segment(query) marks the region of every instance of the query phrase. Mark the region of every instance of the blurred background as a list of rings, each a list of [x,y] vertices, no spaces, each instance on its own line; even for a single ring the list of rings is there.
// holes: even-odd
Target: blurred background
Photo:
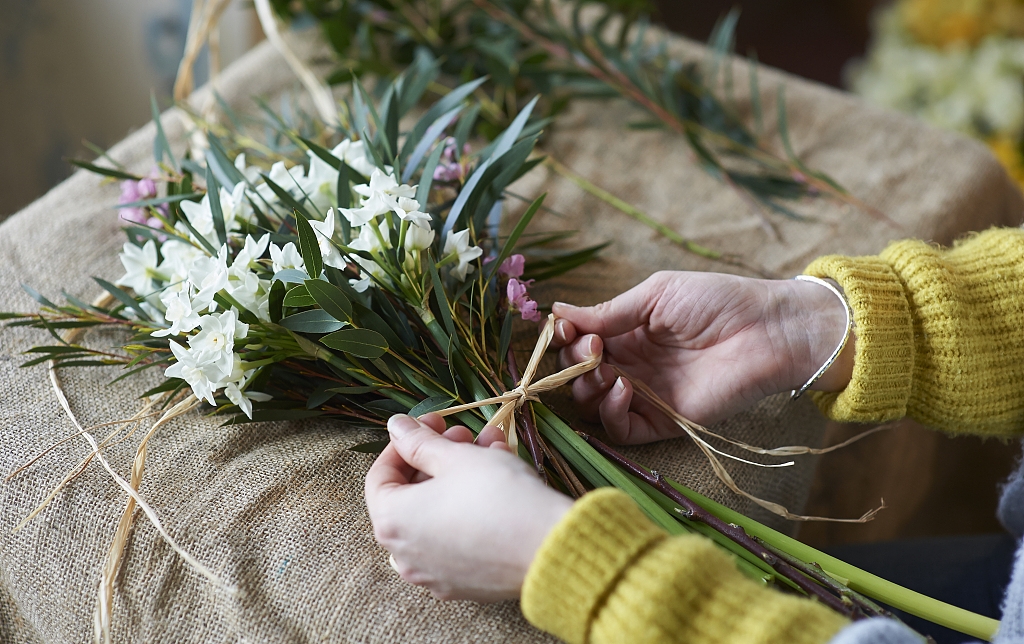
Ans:
[[[936,126],[959,131],[984,141],[1017,181],[1024,182],[1021,143],[1024,133],[1024,2],[1011,0],[656,0],[656,20],[680,34],[704,41],[719,18],[734,6],[740,9],[736,50],[741,54],[755,53],[760,61],[815,81],[857,93],[870,102],[912,113]],[[149,120],[151,91],[163,107],[169,104],[173,82],[185,43],[192,0],[0,0],[0,219],[20,209],[71,173],[67,159],[97,156],[84,142],[106,149]],[[828,516],[857,516],[884,497],[891,508],[867,525],[811,524],[802,527],[801,538],[817,546],[927,535],[994,532],[1000,529],[995,519],[997,485],[1011,469],[1018,450],[1014,446],[968,438],[948,439],[907,421],[882,453],[873,437],[822,459],[807,513]],[[236,0],[221,22],[221,60],[225,66],[264,38],[249,1]],[[828,441],[837,442],[857,429],[833,426]],[[197,62],[197,86],[206,80],[207,54]]]

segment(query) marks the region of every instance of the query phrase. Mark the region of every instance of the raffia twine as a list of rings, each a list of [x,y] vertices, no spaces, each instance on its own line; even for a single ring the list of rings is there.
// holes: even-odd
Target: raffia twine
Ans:
[[[719,456],[750,465],[768,469],[792,466],[794,461],[777,464],[764,464],[741,458],[718,449],[702,438],[701,434],[720,440],[752,453],[773,456],[790,456],[804,454],[824,454],[846,446],[887,427],[881,426],[868,430],[840,444],[826,448],[813,448],[805,446],[787,446],[769,449],[754,446],[722,436],[686,418],[664,401],[649,386],[611,364],[614,374],[632,383],[635,393],[655,406],[688,435],[707,457],[717,478],[733,492],[786,519],[801,521],[823,521],[845,523],[863,523],[870,520],[884,507],[884,503],[856,519],[840,519],[793,514],[781,504],[762,499],[740,488],[725,467]],[[490,405],[501,405],[488,423],[502,430],[510,447],[517,447],[515,415],[527,401],[539,401],[539,394],[555,389],[596,368],[602,363],[603,357],[599,355],[533,382],[541,360],[553,340],[555,315],[549,314],[532,353],[528,364],[515,388],[498,396],[448,408],[435,413],[445,416]]]

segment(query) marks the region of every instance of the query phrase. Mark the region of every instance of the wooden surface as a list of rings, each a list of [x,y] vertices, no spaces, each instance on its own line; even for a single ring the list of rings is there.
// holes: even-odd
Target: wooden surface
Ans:
[[[801,540],[820,549],[840,544],[939,535],[991,533],[1002,530],[995,516],[1000,484],[1012,470],[1020,452],[1019,443],[964,436],[950,437],[907,420],[897,423],[893,429],[870,436],[857,443],[820,458],[807,508],[807,514],[834,517],[854,517],[877,505],[883,497],[887,506],[872,522],[864,524],[808,523],[801,526],[798,535]],[[836,444],[863,430],[862,426],[829,423],[826,444]]]

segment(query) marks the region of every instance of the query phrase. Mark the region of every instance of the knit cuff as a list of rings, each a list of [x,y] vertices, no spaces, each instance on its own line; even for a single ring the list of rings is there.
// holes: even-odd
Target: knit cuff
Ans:
[[[668,535],[655,526],[625,494],[611,487],[591,492],[579,500],[548,536],[538,551],[525,579],[521,596],[521,605],[524,615],[532,624],[571,643],[586,641],[591,620],[605,597],[625,569],[646,550]]]
[[[812,397],[824,414],[834,420],[848,422],[880,422],[901,418],[906,415],[912,388],[914,357],[913,331],[911,313],[904,285],[889,263],[878,257],[846,257],[833,255],[820,258],[807,267],[804,274],[833,279],[841,285],[854,314],[854,331],[856,335],[855,362],[851,382],[841,393],[813,392]]]

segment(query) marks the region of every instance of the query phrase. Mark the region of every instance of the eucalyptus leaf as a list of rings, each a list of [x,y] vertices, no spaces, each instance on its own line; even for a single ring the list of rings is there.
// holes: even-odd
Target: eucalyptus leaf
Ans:
[[[386,340],[380,333],[367,329],[342,329],[320,339],[321,343],[330,348],[359,357],[370,359],[378,358],[386,353],[388,349],[388,344]]]
[[[307,220],[300,213],[296,213],[295,221],[299,242],[299,250],[305,267],[307,272],[311,278],[318,278],[323,270],[323,261],[317,237],[315,232]]]
[[[340,288],[326,281],[317,279],[318,280],[306,280],[304,284],[309,296],[327,313],[338,320],[346,321],[352,318],[352,304]]]
[[[304,311],[282,318],[279,324],[287,329],[298,332],[306,333],[323,334],[337,332],[347,326],[347,322],[339,321],[324,311],[319,309]]]

